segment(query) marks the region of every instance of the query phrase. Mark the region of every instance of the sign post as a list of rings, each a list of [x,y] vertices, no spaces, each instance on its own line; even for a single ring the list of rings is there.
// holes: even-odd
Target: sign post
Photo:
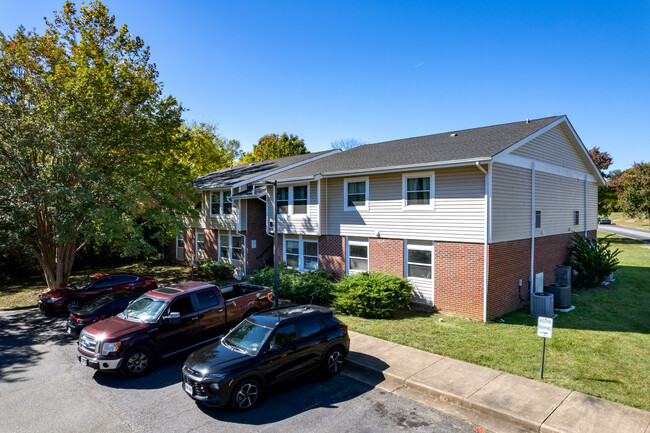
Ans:
[[[546,338],[552,338],[553,318],[538,316],[537,335],[543,337],[543,341],[541,361],[540,375],[540,379],[543,379],[543,375],[545,354],[545,344]]]

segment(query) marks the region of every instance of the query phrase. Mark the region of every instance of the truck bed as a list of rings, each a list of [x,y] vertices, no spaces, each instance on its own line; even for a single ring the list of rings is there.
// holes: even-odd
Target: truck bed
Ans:
[[[240,297],[248,295],[259,292],[266,291],[270,290],[270,288],[265,286],[254,285],[245,283],[238,283],[233,285],[224,287],[220,289],[226,301],[234,300]]]

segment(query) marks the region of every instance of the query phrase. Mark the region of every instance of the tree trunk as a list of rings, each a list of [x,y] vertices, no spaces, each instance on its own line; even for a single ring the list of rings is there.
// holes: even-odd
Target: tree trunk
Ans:
[[[54,243],[51,224],[48,218],[47,208],[44,205],[36,215],[36,237],[34,247],[34,252],[37,259],[43,270],[46,282],[49,290],[53,290],[67,286],[72,267],[76,253],[76,243],[78,235],[71,240],[61,243]]]

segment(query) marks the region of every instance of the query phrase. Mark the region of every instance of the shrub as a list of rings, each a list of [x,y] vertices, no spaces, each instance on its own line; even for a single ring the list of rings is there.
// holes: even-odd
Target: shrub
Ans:
[[[619,268],[619,261],[616,257],[621,251],[617,249],[611,252],[610,247],[611,240],[608,239],[611,235],[595,240],[584,237],[576,232],[573,237],[574,244],[569,248],[572,258],[571,266],[575,272],[573,281],[575,287],[595,287],[604,281],[607,276]]]
[[[363,317],[374,318],[383,318],[390,317],[396,309],[410,302],[411,298],[411,287],[407,279],[379,272],[375,273],[364,272],[345,277],[336,287],[334,306],[343,312]]]
[[[233,265],[226,263],[222,263],[215,261],[209,261],[199,265],[199,270],[203,273],[209,278],[217,280],[224,280],[231,279],[233,276],[235,268]]]
[[[306,304],[310,303],[322,305],[330,305],[333,295],[332,295],[335,285],[331,276],[321,269],[303,273],[287,268],[286,264],[283,262],[279,264],[279,277],[278,294],[280,298],[288,299],[296,303]],[[274,269],[271,267],[266,267],[251,276],[250,280],[252,284],[274,287]]]

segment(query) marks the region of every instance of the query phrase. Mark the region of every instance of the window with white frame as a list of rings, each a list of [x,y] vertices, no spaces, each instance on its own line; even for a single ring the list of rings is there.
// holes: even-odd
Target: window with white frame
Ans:
[[[429,173],[405,174],[403,176],[403,207],[406,209],[412,209],[433,208],[434,204],[434,172],[427,172]]]
[[[535,213],[535,227],[536,229],[541,228],[542,220],[542,211],[540,210],[536,210]]]
[[[205,234],[203,230],[201,229],[196,229],[195,235],[196,239],[195,241],[196,245],[195,244],[196,258],[197,260],[206,258],[205,257]]]
[[[242,236],[228,232],[220,232],[219,239],[219,260],[222,262],[235,264],[244,260],[244,254],[242,242]]]
[[[176,237],[176,259],[179,260],[185,260],[184,243],[183,235],[181,234]]]
[[[359,178],[349,178],[344,180],[344,210],[368,210],[369,192],[369,181],[368,177],[363,177]]]
[[[369,267],[369,244],[367,238],[348,238],[347,243],[347,255],[348,259],[347,262],[348,274],[353,274],[368,271]]]
[[[284,243],[284,260],[289,268],[301,271],[309,271],[318,269],[318,242],[315,240],[304,240],[300,237],[298,238],[285,238]]]
[[[574,225],[579,225],[580,223],[580,212],[579,210],[575,210],[574,213]]]
[[[432,279],[433,271],[433,249],[432,242],[428,241],[413,241],[409,240],[407,243],[407,252],[406,256],[407,266],[407,277],[411,278],[426,279]]]
[[[211,216],[232,216],[232,208],[231,193],[228,191],[214,191],[210,193],[210,212]]]
[[[308,185],[298,185],[300,186],[279,187],[277,192],[278,212],[279,215],[298,215],[302,214],[306,215],[308,213],[309,195],[309,189]]]

